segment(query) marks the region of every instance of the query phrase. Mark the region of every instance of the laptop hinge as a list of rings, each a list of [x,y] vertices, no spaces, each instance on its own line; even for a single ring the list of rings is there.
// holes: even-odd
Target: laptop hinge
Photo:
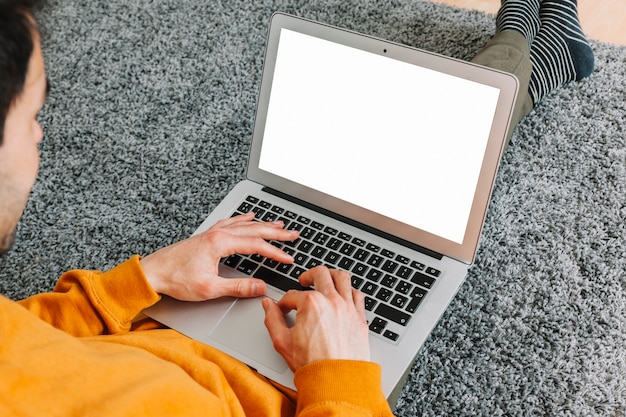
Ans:
[[[324,215],[335,219],[378,236],[426,255],[438,260],[442,259],[444,255],[403,239],[392,235],[385,232],[338,214],[299,199],[271,188],[267,187],[263,187],[263,191],[315,211]]]

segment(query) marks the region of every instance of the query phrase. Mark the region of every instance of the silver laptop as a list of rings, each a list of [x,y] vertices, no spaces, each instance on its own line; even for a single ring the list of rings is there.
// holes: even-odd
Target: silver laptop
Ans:
[[[303,271],[320,264],[351,271],[353,285],[365,293],[372,357],[383,368],[383,390],[388,397],[412,364],[416,354],[460,287],[474,259],[518,89],[517,79],[512,75],[304,19],[278,13],[272,16],[246,179],[237,185],[199,227],[197,234],[223,218],[254,210],[259,221],[284,220],[287,228],[300,230],[301,238],[294,242],[274,243],[295,256],[295,265],[283,265],[258,256],[235,255],[223,260],[220,273],[227,277],[254,275],[268,282],[268,296],[278,300],[287,289],[298,288],[297,276]],[[263,322],[264,314],[260,299],[223,299],[199,303],[180,302],[166,297],[145,313],[164,324],[238,358],[267,377],[293,389],[293,373],[274,349]]]

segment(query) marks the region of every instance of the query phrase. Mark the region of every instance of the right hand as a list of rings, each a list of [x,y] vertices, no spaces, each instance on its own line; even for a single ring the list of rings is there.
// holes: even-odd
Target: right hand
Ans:
[[[325,359],[370,360],[368,328],[365,316],[364,297],[362,293],[352,288],[349,273],[319,266],[302,274],[298,279],[303,286],[314,286],[315,291],[298,291],[292,290],[286,293],[278,303],[268,298],[262,300],[266,314],[265,323],[277,352],[283,356],[291,370],[295,371],[306,364]],[[296,310],[296,318],[294,326],[289,329],[284,316],[292,310]]]

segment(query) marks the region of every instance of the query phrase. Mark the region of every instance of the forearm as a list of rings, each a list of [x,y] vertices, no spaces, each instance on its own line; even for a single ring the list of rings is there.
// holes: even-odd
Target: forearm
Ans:
[[[379,365],[370,362],[339,360],[326,360],[312,363],[301,368],[295,373],[295,381],[298,391],[297,416],[302,417],[325,416],[393,416],[391,410],[382,392],[381,385],[381,369]]]
[[[133,320],[142,310],[158,301],[160,296],[152,290],[144,275],[139,262],[139,257],[136,256],[107,272],[74,270],[63,274],[52,293],[38,294],[20,302],[20,304],[45,321],[58,328],[76,336],[123,333],[129,331]]]

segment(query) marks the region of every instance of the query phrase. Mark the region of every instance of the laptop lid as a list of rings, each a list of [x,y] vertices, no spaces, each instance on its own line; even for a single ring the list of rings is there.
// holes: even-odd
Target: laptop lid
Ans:
[[[247,173],[248,179],[264,185],[280,194],[294,198],[419,250],[451,257],[468,264],[473,262],[518,89],[518,81],[513,75],[281,13],[272,16]]]

